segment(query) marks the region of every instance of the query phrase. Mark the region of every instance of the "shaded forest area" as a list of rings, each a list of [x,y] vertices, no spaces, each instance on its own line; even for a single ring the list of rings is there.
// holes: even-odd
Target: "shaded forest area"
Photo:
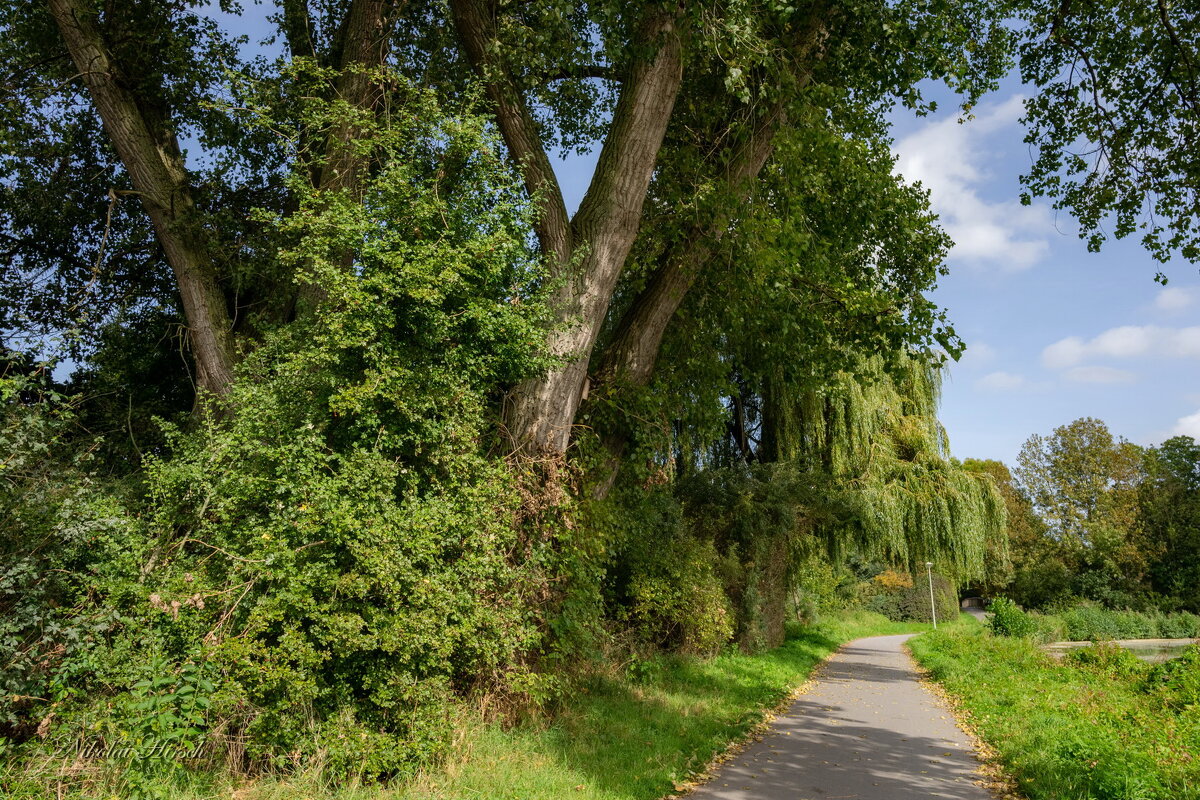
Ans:
[[[663,650],[700,655],[779,644],[792,590],[853,560],[906,569],[933,560],[946,583],[993,582],[1005,567],[1006,484],[952,459],[935,413],[940,369],[964,350],[945,314],[928,300],[949,245],[922,192],[894,176],[886,114],[900,106],[924,113],[923,81],[945,81],[968,109],[1016,63],[1037,90],[1025,121],[1039,157],[1025,184],[1074,214],[1096,248],[1109,218],[1160,257],[1195,254],[1195,15],[1164,4],[1105,2],[1103,15],[1061,4],[926,0],[690,4],[360,0],[285,0],[269,10],[278,59],[240,41],[238,4],[136,0],[53,0],[3,3],[0,204],[2,379],[0,440],[0,754],[30,760],[99,745],[127,747],[130,787],[167,746],[199,754],[187,766],[247,773],[320,767],[329,777],[401,778],[448,752],[456,714],[482,706],[503,717],[549,711],[590,666]],[[552,156],[596,147],[600,157],[580,208],[568,214]]]

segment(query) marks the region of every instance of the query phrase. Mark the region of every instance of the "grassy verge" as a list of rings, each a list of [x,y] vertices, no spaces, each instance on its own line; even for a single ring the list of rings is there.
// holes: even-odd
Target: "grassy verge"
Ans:
[[[992,636],[976,624],[928,633],[911,641],[912,653],[962,706],[980,736],[996,750],[1003,764],[1030,800],[1193,800],[1200,797],[1200,705],[1178,706],[1164,701],[1164,694],[1148,690],[1143,679],[1098,669],[1054,662],[1030,640]]]
[[[707,661],[664,657],[638,670],[638,680],[626,675],[597,676],[585,685],[550,722],[504,729],[494,725],[470,724],[464,730],[455,758],[442,768],[408,784],[385,789],[378,787],[345,787],[330,791],[316,779],[294,778],[281,782],[261,780],[237,789],[238,800],[278,800],[311,797],[335,797],[341,800],[443,800],[472,798],[483,800],[560,800],[565,797],[583,800],[637,800],[662,797],[763,721],[840,643],[863,636],[924,631],[928,625],[889,622],[877,614],[859,612],[830,619],[817,627],[796,633],[781,647],[763,654],[727,653]]]

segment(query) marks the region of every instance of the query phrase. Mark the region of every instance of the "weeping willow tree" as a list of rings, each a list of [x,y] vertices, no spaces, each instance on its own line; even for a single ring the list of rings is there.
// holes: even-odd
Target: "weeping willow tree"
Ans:
[[[974,580],[984,576],[986,552],[1004,552],[1005,507],[998,489],[987,476],[965,470],[949,454],[948,437],[936,414],[940,393],[940,369],[922,358],[901,355],[888,365],[880,355],[867,358],[856,373],[842,372],[828,385],[790,394],[779,388],[768,392],[764,408],[764,448],[773,452],[776,459],[828,478],[845,513],[821,527],[820,533],[835,553],[851,547],[865,556],[911,567],[932,560],[941,572],[959,580]]]

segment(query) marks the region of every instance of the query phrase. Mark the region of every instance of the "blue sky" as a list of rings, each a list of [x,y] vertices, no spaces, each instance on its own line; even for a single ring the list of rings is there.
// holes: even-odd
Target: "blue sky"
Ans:
[[[897,170],[906,180],[919,181],[929,189],[933,206],[956,243],[948,259],[949,271],[933,298],[948,310],[969,350],[951,369],[945,385],[941,417],[948,430],[955,456],[995,458],[1011,464],[1025,439],[1086,415],[1103,419],[1116,434],[1140,444],[1155,444],[1179,432],[1200,438],[1200,377],[1194,367],[1200,358],[1200,284],[1196,266],[1179,261],[1162,268],[1133,240],[1107,242],[1101,253],[1089,253],[1072,218],[1040,201],[1027,208],[1018,204],[1019,176],[1033,160],[1021,127],[1023,88],[1014,81],[979,105],[972,119],[961,123],[952,101],[938,114],[922,119],[899,113],[894,116]],[[1152,280],[1159,268],[1170,278],[1166,289]]]

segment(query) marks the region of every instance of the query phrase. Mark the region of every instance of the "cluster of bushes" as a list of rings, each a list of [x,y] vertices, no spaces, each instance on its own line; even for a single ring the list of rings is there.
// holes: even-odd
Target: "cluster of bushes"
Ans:
[[[1010,598],[996,598],[989,607],[991,615],[987,625],[995,634],[1010,636],[1035,636],[1043,641],[1090,641],[1163,638],[1168,639],[1200,638],[1200,616],[1187,612],[1166,613],[1154,611],[1146,612],[1107,609],[1096,605],[1080,605],[1052,614],[1022,611]]]
[[[928,577],[890,570],[879,573],[861,586],[860,601],[864,608],[882,615],[893,621],[928,622],[932,620]],[[946,577],[934,574],[933,587],[938,620],[948,621],[956,618],[960,610],[955,588]]]
[[[1155,611],[1144,612],[1113,610],[1093,605],[1081,605],[1046,617],[1048,624],[1061,633],[1066,640],[1077,641],[1091,641],[1107,639],[1138,639],[1157,638],[1176,639],[1200,637],[1200,616],[1187,612],[1167,613]]]
[[[289,339],[279,344],[292,352],[259,380],[235,388],[236,416],[208,418],[186,430],[171,430],[140,473],[117,481],[103,474],[77,430],[74,406],[13,374],[0,381],[0,443],[10,455],[0,476],[0,634],[12,654],[0,666],[0,731],[9,754],[35,761],[58,750],[131,751],[123,792],[181,764],[251,772],[318,762],[329,778],[402,776],[447,750],[462,699],[485,692],[504,708],[553,701],[571,680],[568,666],[601,638],[640,649],[712,654],[733,643],[750,651],[781,642],[797,521],[795,501],[769,466],[710,471],[692,481],[591,506],[579,527],[556,526],[543,498],[531,497],[501,460],[482,457],[474,444],[483,421],[478,406],[442,410],[440,420],[411,416],[374,375],[355,381],[349,364],[336,385],[307,368],[309,359],[331,355]],[[438,448],[411,449],[414,441],[435,438],[413,428],[434,423],[443,431]],[[431,370],[425,380],[455,380],[450,370]],[[380,333],[346,312],[368,338]],[[361,369],[362,350],[345,342]]]

